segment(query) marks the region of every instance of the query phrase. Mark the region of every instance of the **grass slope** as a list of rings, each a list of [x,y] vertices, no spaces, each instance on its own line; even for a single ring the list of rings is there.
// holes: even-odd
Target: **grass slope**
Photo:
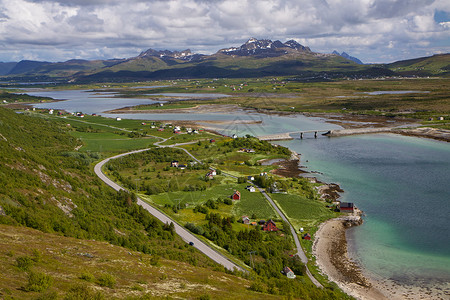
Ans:
[[[73,298],[77,291],[92,296],[84,299],[114,299],[159,299],[163,297],[190,299],[197,299],[201,297],[205,299],[262,299],[276,299],[277,297],[250,291],[247,287],[252,283],[245,279],[223,273],[178,262],[168,260],[119,247],[103,242],[75,239],[52,234],[48,234],[28,228],[0,225],[0,299],[63,299],[82,299]],[[28,277],[30,273],[48,275],[51,279],[51,285],[40,292],[26,290],[29,281]]]

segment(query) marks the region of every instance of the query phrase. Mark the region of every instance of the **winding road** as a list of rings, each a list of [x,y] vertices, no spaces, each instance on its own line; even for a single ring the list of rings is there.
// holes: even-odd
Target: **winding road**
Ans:
[[[142,200],[141,198],[137,197],[137,203],[146,209],[151,214],[162,222],[167,224],[172,222],[175,228],[175,232],[184,240],[187,242],[194,242],[193,246],[213,260],[230,270],[237,270],[246,272],[247,271],[237,265],[202,241],[183,227],[181,226],[172,219],[163,213]],[[95,165],[94,171],[98,177],[108,185],[117,191],[125,189],[107,177],[102,171],[102,167],[110,160],[114,159],[135,153],[143,152],[152,148],[148,148],[129,152],[117,155],[104,160]],[[173,147],[174,145],[169,145]]]
[[[174,223],[175,231],[185,242],[192,242],[193,246],[213,260],[230,270],[237,270],[247,272],[247,271],[224,256],[199,239],[193,234],[181,226],[168,216],[141,199],[142,198],[137,197],[137,203],[146,209],[151,214],[162,222],[165,223]],[[316,287],[323,288],[323,287],[313,276],[306,265],[308,263],[308,259],[303,250],[294,228],[285,215],[266,192],[263,188],[258,187],[259,190],[264,196],[283,220],[289,225],[297,250],[296,254],[306,266],[306,271],[307,275]],[[108,185],[117,191],[124,189],[124,188],[110,179],[103,173],[102,168],[109,160],[115,159],[132,154],[150,150],[152,148],[147,148],[124,153],[111,157],[110,157],[96,164],[94,168],[94,171],[97,176]],[[167,147],[175,148],[178,146],[195,143],[197,141],[168,145],[159,145],[169,139],[165,139],[154,143],[154,145],[162,148]],[[176,148],[183,150],[192,158],[199,163],[203,163],[185,149],[183,148]],[[221,174],[233,177],[236,177],[224,172]]]
[[[323,288],[323,287],[311,273],[307,267],[308,259],[301,246],[297,233],[296,233],[294,228],[285,215],[279,208],[271,198],[265,191],[264,189],[258,187],[259,190],[264,196],[276,211],[287,224],[289,224],[291,232],[297,249],[297,251],[296,255],[300,257],[301,261],[305,264],[306,268],[306,272],[308,276],[312,282],[316,287]]]

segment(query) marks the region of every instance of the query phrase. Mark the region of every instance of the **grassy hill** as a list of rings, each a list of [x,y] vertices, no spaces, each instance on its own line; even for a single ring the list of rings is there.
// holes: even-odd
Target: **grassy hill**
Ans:
[[[80,153],[74,150],[80,144],[76,139],[65,132],[66,124],[49,121],[39,118],[20,115],[5,109],[0,109],[0,224],[30,227],[45,232],[79,238],[100,240],[146,253],[187,262],[207,267],[217,267],[214,263],[198,252],[192,253],[186,249],[185,244],[173,231],[169,226],[160,223],[139,206],[134,203],[135,199],[132,195],[124,192],[118,193],[103,185],[91,170],[90,163],[100,158],[98,153]]]
[[[437,55],[434,55],[430,57],[425,57],[407,60],[395,62],[387,65],[389,69],[403,75],[410,75],[433,76],[448,76],[450,73],[450,54],[441,54]]]
[[[149,255],[119,247],[103,242],[70,238],[54,234],[48,234],[29,228],[0,225],[0,298],[6,299],[159,299],[163,297],[191,299],[219,299],[276,299],[276,296],[266,295],[249,290],[251,281],[221,272],[194,266],[190,264],[171,260],[161,259],[157,256]],[[41,280],[37,283],[33,281],[36,276],[41,275]],[[187,251],[194,252],[193,247]]]

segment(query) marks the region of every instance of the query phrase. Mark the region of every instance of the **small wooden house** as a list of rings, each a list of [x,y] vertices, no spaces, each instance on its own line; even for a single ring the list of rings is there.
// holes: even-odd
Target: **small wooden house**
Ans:
[[[241,199],[241,195],[239,191],[235,191],[233,195],[230,197],[234,200],[239,200]]]
[[[305,233],[302,237],[302,239],[307,240],[311,240],[311,237],[309,233]]]
[[[265,223],[262,229],[265,231],[270,231],[268,232],[277,231],[279,230],[273,220],[270,219],[270,220]]]
[[[350,202],[341,202],[339,206],[340,211],[343,212],[353,212],[354,210],[354,204]]]
[[[296,275],[294,273],[290,268],[286,266],[285,268],[284,266],[282,273],[288,277],[286,278],[295,279]]]

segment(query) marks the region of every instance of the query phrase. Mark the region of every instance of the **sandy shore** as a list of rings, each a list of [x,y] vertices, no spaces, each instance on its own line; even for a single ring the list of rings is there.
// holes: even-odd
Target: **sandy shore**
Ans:
[[[372,299],[376,300],[385,299],[403,300],[434,299],[450,299],[450,289],[449,284],[441,286],[411,286],[397,283],[391,280],[376,280],[364,274],[362,269],[348,257],[345,220],[338,218],[322,223],[319,229],[316,233],[313,248],[313,253],[316,258],[316,263],[323,274],[327,275],[329,280],[333,281],[346,293],[358,299]]]

